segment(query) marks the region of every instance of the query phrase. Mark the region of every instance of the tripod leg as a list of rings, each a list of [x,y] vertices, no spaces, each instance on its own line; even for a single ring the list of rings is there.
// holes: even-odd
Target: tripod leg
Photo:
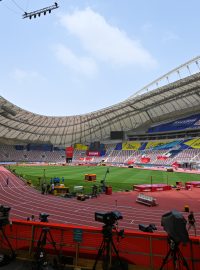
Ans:
[[[114,244],[113,239],[112,241],[111,244],[112,242],[112,247],[116,255],[121,268],[123,270],[124,268],[123,264],[120,258],[119,253]]]
[[[51,232],[49,230],[48,234],[49,232],[49,238],[50,236],[51,243],[53,246],[56,252],[57,252],[56,243],[53,239]]]
[[[182,269],[181,264],[181,262],[183,266],[188,270],[190,270],[187,262],[183,256],[179,248],[176,248],[172,250],[170,249],[167,254],[163,261],[163,262],[159,270],[162,270],[163,268],[167,263],[170,259],[170,257],[171,257],[173,264],[173,269],[176,270]]]
[[[177,251],[177,255],[178,259],[182,261],[183,267],[184,265],[186,269],[189,270],[189,268],[188,264],[186,260],[182,254],[179,248]]]
[[[112,247],[116,255],[122,269],[123,269],[122,263],[120,257],[119,258],[119,253],[114,244],[113,239],[112,241],[111,244],[112,242]]]
[[[170,249],[167,254],[163,260],[162,264],[159,270],[162,270],[165,265],[166,265],[168,261],[172,251],[170,250],[172,249]]]
[[[36,249],[35,253],[34,257],[35,255],[35,261],[36,265],[35,266],[37,270],[39,270],[43,269],[43,266],[47,264],[46,253],[45,248],[44,248],[46,244],[47,232],[47,231],[42,229],[42,231],[41,232],[38,240]]]
[[[15,256],[15,253],[12,247],[12,246],[9,241],[3,229],[1,229],[2,234],[5,239],[7,244],[10,249],[12,254],[12,258],[16,257]]]
[[[172,254],[173,268],[174,270],[178,270],[179,268],[179,262],[177,256],[176,250],[172,250],[171,252]]]
[[[55,242],[51,233],[51,231],[48,231],[49,236],[50,240],[49,242],[51,243],[54,249],[55,253],[55,254],[57,257],[57,259],[54,258],[54,262],[55,268],[59,262],[60,263],[61,263],[61,259],[60,254],[57,249],[56,246],[56,242]]]
[[[103,240],[98,251],[98,254],[97,254],[93,268],[93,270],[97,269],[96,268],[96,266],[100,257],[101,257],[105,248],[105,244],[104,240]]]
[[[111,265],[111,258],[112,260],[111,253],[111,241],[107,239],[105,242],[106,250],[105,259],[103,263],[103,268],[104,270],[108,270]]]
[[[39,237],[37,244],[37,248],[39,248],[44,245],[44,243],[46,236],[44,231],[42,230]]]

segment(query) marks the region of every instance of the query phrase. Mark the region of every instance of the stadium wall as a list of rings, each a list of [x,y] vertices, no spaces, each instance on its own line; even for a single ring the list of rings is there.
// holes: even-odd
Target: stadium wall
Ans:
[[[150,269],[159,269],[169,249],[167,238],[165,234],[139,232],[133,231],[125,231],[125,237],[118,242],[114,232],[113,235],[113,239],[118,250],[121,259],[129,263],[129,269],[135,269],[134,266],[141,266]],[[87,266],[92,265],[95,259],[102,240],[102,234],[101,229],[97,229],[89,227],[84,227],[68,225],[54,224],[48,223],[48,227],[56,244],[56,248],[60,255],[71,256],[74,258],[74,265],[80,265],[82,258],[87,259]],[[22,254],[26,253],[29,257],[33,255],[39,239],[42,229],[42,228],[47,227],[47,223],[17,220],[13,219],[12,222],[12,226],[7,225],[5,228],[5,232],[10,242],[18,257]],[[200,237],[191,237],[190,242],[186,245],[180,244],[180,249],[184,257],[187,261],[191,270],[200,269],[200,244],[199,246]],[[45,248],[48,253],[55,251],[50,241],[47,241]],[[75,235],[75,229],[78,229],[82,231],[81,241],[76,242],[77,239]],[[171,262],[168,262],[169,269],[173,268]],[[2,248],[4,242],[0,240],[0,247]]]

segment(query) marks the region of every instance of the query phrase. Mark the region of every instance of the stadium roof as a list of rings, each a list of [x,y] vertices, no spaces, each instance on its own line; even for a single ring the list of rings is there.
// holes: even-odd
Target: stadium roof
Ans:
[[[199,69],[198,61],[200,57],[197,57],[168,73],[141,90],[126,100],[114,105],[94,112],[81,115],[67,116],[60,117],[39,115],[22,109],[11,103],[2,97],[0,97],[0,140],[4,143],[48,143],[65,146],[77,143],[87,143],[95,141],[104,141],[110,139],[110,131],[132,131],[137,129],[146,127],[146,129],[150,126],[163,121],[169,121],[195,113],[200,112],[200,72],[187,76],[180,78],[180,70],[185,68],[191,73],[189,65],[195,63]],[[179,75],[179,79],[173,82],[169,83],[169,77],[175,73]],[[160,80],[165,78],[168,84],[158,87]],[[149,88],[155,83],[156,89],[149,91]]]

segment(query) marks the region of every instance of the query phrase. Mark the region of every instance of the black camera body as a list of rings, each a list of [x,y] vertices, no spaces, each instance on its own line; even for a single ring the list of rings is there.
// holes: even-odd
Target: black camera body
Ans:
[[[169,238],[173,240],[175,243],[179,243],[181,242],[186,243],[189,241],[189,237],[188,232],[186,228],[187,221],[186,220],[181,213],[176,210],[173,210],[163,215],[161,221],[161,225],[168,234]]]
[[[95,221],[101,222],[107,225],[114,225],[118,220],[123,219],[123,217],[119,211],[112,211],[110,212],[105,212],[107,213],[99,212],[95,212]]]
[[[43,222],[48,222],[48,220],[49,214],[45,213],[40,213],[39,218],[40,221]]]
[[[0,226],[2,226],[6,225],[10,223],[9,218],[9,214],[11,207],[1,205],[0,208]]]
[[[144,224],[139,224],[139,230],[140,230],[144,232],[148,232],[152,233],[156,230],[158,229],[156,227],[155,224],[149,224],[148,226],[142,225]]]

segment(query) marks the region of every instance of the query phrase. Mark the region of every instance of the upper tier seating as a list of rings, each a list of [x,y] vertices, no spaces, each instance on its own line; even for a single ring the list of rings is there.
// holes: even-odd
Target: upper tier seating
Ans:
[[[200,127],[200,114],[197,114],[195,115],[181,119],[177,120],[167,123],[152,127],[148,130],[148,133],[162,132],[169,131],[181,130],[195,128]]]

